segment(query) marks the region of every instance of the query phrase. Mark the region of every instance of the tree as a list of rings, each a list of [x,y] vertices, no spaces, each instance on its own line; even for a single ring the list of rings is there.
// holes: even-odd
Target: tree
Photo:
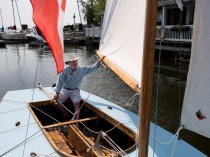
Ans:
[[[91,25],[96,26],[101,24],[101,14],[102,12],[105,8],[105,0],[87,0],[87,2],[82,1],[82,3],[84,7],[83,12],[85,16],[84,17],[87,22],[87,25]]]

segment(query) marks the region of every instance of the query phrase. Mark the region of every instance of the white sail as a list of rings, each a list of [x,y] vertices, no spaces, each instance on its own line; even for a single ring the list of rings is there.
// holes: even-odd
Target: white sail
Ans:
[[[185,94],[183,107],[181,121],[181,125],[184,125],[185,128],[195,132],[202,135],[210,138],[210,69],[210,27],[209,29],[210,23],[210,10],[209,8],[210,4],[210,0],[197,0],[196,3],[194,18],[193,38],[192,45],[191,59],[187,81],[186,91]]]
[[[120,73],[123,73],[123,77],[129,76],[134,80],[135,84],[141,86],[142,57],[143,49],[144,34],[145,20],[145,0],[106,0],[106,6],[103,23],[101,39],[99,51],[102,53],[111,64],[119,68]]]

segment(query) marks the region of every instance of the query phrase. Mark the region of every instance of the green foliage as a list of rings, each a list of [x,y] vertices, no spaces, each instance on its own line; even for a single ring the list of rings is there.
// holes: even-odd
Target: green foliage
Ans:
[[[82,1],[84,7],[83,12],[85,15],[85,17],[84,17],[87,22],[87,23],[90,27],[90,25],[96,26],[101,24],[101,13],[104,11],[105,7],[105,0],[87,0],[87,2]]]

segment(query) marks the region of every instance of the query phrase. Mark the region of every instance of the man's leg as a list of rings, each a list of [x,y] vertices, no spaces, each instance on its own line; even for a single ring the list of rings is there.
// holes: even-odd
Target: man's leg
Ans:
[[[63,113],[65,117],[68,117],[70,115],[66,108],[61,104],[63,103],[68,99],[68,95],[66,94],[62,91],[60,92],[62,93],[60,93],[58,101],[59,101],[59,104],[57,104],[57,108]]]
[[[74,117],[75,119],[79,119],[80,115],[80,100],[81,102],[80,90],[79,89],[77,90],[72,90],[71,92],[71,96],[70,97],[73,104],[75,108]]]
[[[75,111],[74,115],[75,119],[77,119],[78,120],[80,116],[80,102],[76,102],[75,104],[74,102]]]

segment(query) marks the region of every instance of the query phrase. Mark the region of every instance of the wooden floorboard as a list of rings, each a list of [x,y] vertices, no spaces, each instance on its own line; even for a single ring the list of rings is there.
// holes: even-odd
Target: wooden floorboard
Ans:
[[[66,152],[68,154],[72,154],[72,151],[65,140],[62,136],[60,132],[57,130],[56,130],[49,131],[50,134],[52,138],[56,144],[59,150]]]

